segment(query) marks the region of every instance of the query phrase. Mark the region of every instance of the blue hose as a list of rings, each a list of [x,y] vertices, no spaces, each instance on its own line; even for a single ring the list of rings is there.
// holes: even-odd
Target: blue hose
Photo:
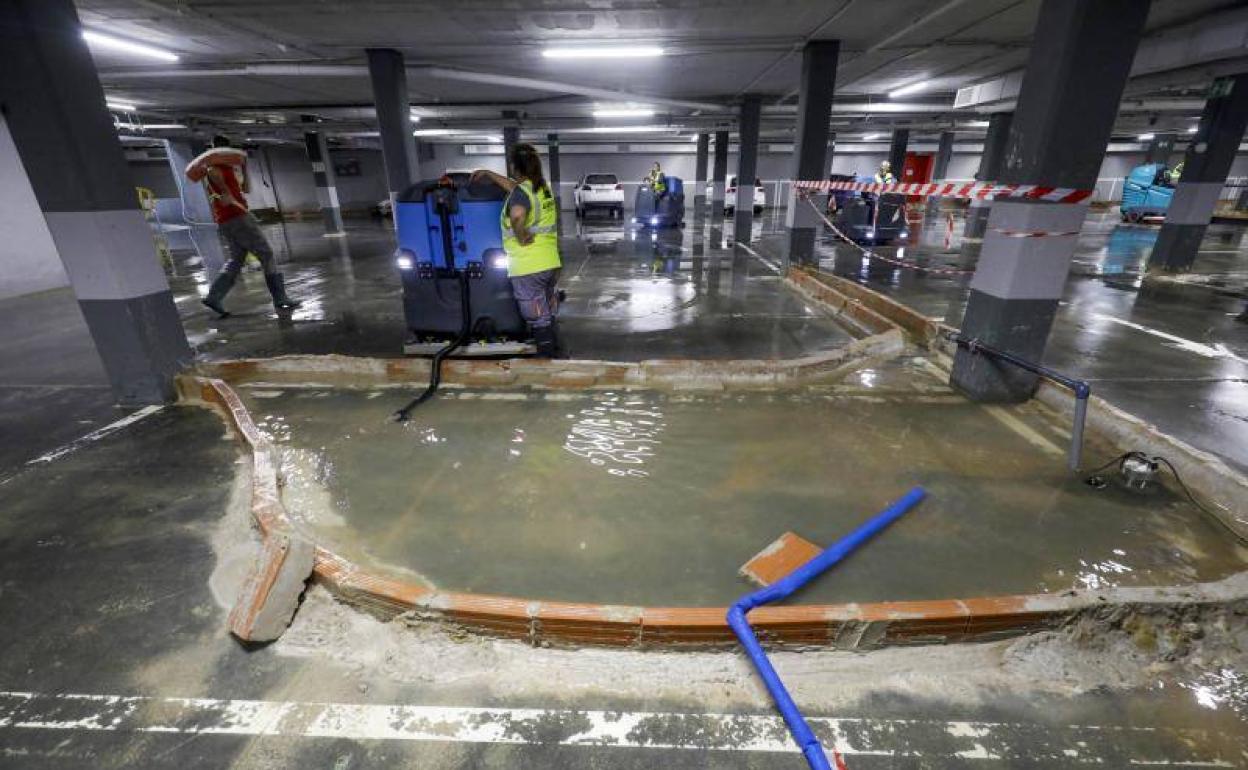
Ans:
[[[826,754],[776,672],[748,622],[747,614],[756,607],[782,600],[837,563],[865,542],[905,514],[927,495],[923,487],[914,487],[902,497],[861,525],[852,532],[777,582],[745,596],[732,605],[727,614],[727,621],[762,679],[812,770],[831,770]]]

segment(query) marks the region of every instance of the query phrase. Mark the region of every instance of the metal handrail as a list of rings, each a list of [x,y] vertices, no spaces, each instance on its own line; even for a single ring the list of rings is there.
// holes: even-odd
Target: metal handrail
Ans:
[[[1068,454],[1068,468],[1072,471],[1077,471],[1080,465],[1088,402],[1091,392],[1091,387],[1087,382],[1075,379],[1044,366],[1021,358],[1007,351],[1002,350],[982,342],[976,338],[969,338],[959,333],[950,333],[947,338],[974,355],[980,353],[998,359],[1060,385],[1072,391],[1076,399],[1075,403],[1071,442]]]

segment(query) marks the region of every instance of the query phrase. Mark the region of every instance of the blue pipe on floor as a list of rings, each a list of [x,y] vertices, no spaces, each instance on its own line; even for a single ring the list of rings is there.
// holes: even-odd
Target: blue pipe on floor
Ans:
[[[811,730],[776,672],[748,622],[748,613],[756,607],[782,600],[837,563],[872,537],[905,514],[927,495],[923,487],[914,487],[901,498],[776,583],[742,597],[728,611],[727,620],[765,684],[812,770],[832,770],[822,746]]]

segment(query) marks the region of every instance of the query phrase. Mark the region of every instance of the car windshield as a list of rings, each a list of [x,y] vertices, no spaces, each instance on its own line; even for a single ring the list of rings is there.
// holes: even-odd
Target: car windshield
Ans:
[[[617,179],[615,175],[605,174],[591,174],[586,177],[585,183],[591,185],[613,185],[617,184]]]

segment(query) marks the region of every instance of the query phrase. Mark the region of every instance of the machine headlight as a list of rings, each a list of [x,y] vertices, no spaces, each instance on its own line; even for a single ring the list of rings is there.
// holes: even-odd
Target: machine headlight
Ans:
[[[396,254],[396,265],[401,270],[411,270],[414,266],[415,261],[411,252],[407,250],[399,250]]]
[[[483,255],[486,262],[492,267],[496,269],[507,269],[509,266],[509,259],[505,251],[500,249],[487,249]]]
[[[650,219],[650,224],[653,225],[657,225],[661,222],[660,217],[656,216],[652,216]]]

